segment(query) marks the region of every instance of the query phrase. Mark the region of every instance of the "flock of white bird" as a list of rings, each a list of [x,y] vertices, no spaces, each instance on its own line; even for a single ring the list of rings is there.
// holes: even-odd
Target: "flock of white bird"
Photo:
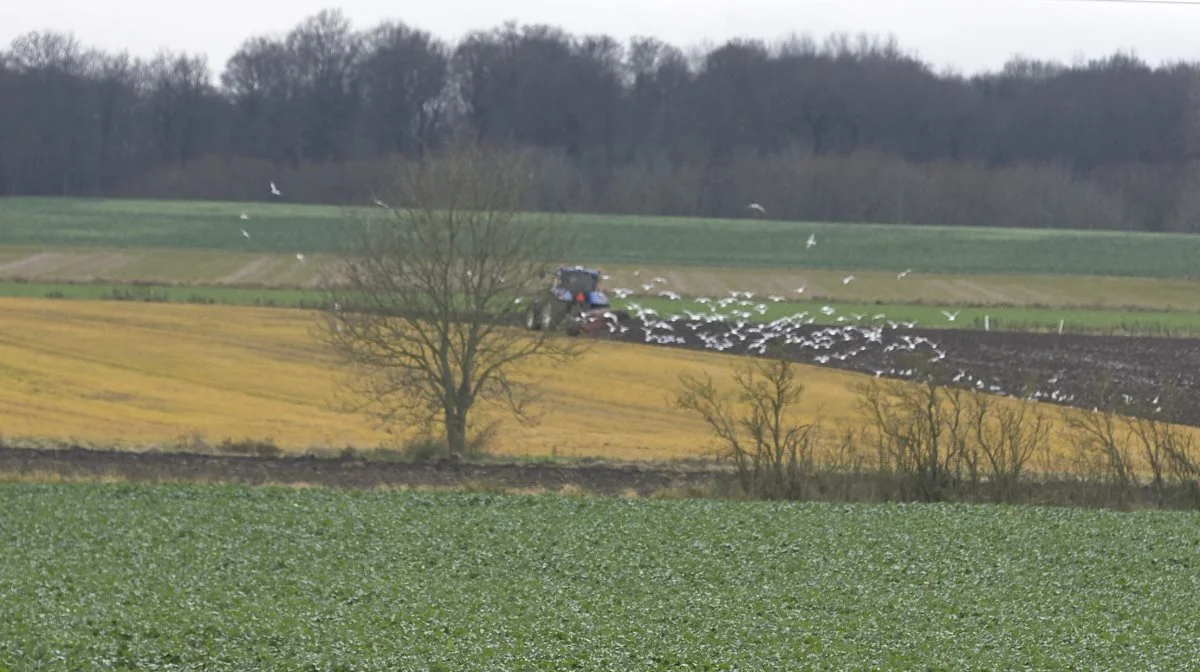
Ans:
[[[793,352],[807,352],[813,363],[873,372],[876,377],[885,376],[910,379],[918,375],[916,368],[899,368],[892,363],[899,361],[913,362],[924,356],[932,364],[946,359],[946,351],[936,342],[925,336],[903,332],[918,326],[915,321],[888,320],[884,313],[862,314],[850,312],[840,316],[834,306],[824,305],[812,313],[803,311],[769,321],[762,320],[772,304],[787,301],[785,296],[769,295],[756,302],[754,292],[736,290],[723,297],[697,297],[691,301],[707,308],[702,312],[684,309],[666,315],[636,302],[628,304],[629,312],[640,322],[640,326],[622,323],[614,312],[607,313],[609,333],[626,338],[641,338],[645,343],[661,345],[688,345],[699,341],[705,349],[721,352],[732,351],[763,355],[773,347],[784,347]],[[662,277],[654,277],[640,285],[641,292],[626,288],[613,288],[610,294],[623,300],[640,295],[683,301],[681,293],[666,288],[668,280]],[[953,383],[1000,395],[1009,394],[1000,380],[975,376],[960,369],[952,379]],[[1031,399],[1068,404],[1075,401],[1075,395],[1053,390],[1046,392],[1034,390]],[[818,245],[815,232],[805,240],[805,249],[810,250]],[[834,325],[817,325],[816,311],[827,320],[836,316]],[[947,322],[955,322],[961,312],[942,310]],[[913,271],[910,267],[897,274],[896,280],[905,280]],[[752,203],[747,208],[764,215],[766,211],[760,204]],[[841,278],[844,286],[854,281],[856,276],[850,274]],[[802,296],[808,287],[802,285],[792,291]],[[632,275],[642,277],[640,268]]]
[[[774,345],[811,351],[813,363],[847,362],[875,349],[882,353],[927,353],[932,362],[946,358],[946,352],[927,337],[894,332],[915,327],[917,322],[889,320],[881,313],[872,315],[849,312],[834,319],[838,326],[817,326],[817,315],[804,310],[769,322],[761,319],[770,309],[770,304],[787,301],[785,296],[769,295],[756,302],[753,291],[734,290],[724,297],[696,297],[693,302],[707,308],[704,312],[683,309],[674,314],[660,315],[658,311],[636,302],[628,304],[629,311],[641,324],[639,331],[644,342],[663,345],[682,345],[698,341],[707,349],[721,352],[733,350],[763,355]],[[670,283],[663,277],[655,277],[640,285],[641,294],[676,301],[684,300],[680,293],[664,288]],[[610,334],[628,335],[631,325],[621,323],[616,314],[606,313]],[[910,377],[916,374],[912,369],[875,369],[876,376]],[[640,293],[630,288],[615,288],[610,291],[618,299],[627,299]],[[838,310],[826,304],[818,311],[825,318],[834,317]],[[819,244],[814,232],[805,240],[805,249],[810,250]],[[747,208],[765,216],[764,206],[753,202]],[[1000,392],[999,386],[979,381],[979,386]],[[842,278],[842,285],[849,285],[856,277],[852,274]],[[959,314],[942,311],[948,321],[954,321]],[[907,269],[896,276],[901,281],[913,272]],[[804,295],[807,285],[793,289],[796,295]],[[635,277],[642,277],[641,269],[632,272]]]
[[[698,341],[707,350],[764,355],[777,346],[786,348],[791,356],[804,351],[812,363],[850,369],[898,379],[915,379],[921,372],[916,366],[921,359],[935,364],[947,358],[946,350],[929,337],[903,331],[916,327],[914,322],[885,320],[883,314],[868,315],[850,314],[855,324],[825,326],[814,324],[816,317],[804,311],[767,322],[753,320],[767,311],[766,303],[753,304],[751,292],[732,292],[730,296],[719,299],[701,297],[697,301],[715,308],[707,313],[684,310],[676,314],[661,315],[655,310],[637,303],[629,304],[630,314],[641,322],[640,326],[620,322],[614,312],[607,315],[609,332],[623,338],[639,339],[648,344],[671,346],[688,346]],[[1017,396],[1020,391],[1008,389],[1000,378],[977,376],[960,368],[951,379],[952,384],[1002,396]],[[1059,376],[1048,379],[1049,390],[1036,389],[1028,393],[1029,399],[1068,405],[1076,402],[1076,395],[1055,389]],[[832,315],[834,308],[824,305],[821,314]]]
[[[277,187],[273,181],[269,181],[269,190],[271,195],[278,197],[282,196],[282,192]],[[295,257],[301,265],[306,263],[306,256],[302,253],[296,253]],[[253,239],[250,233],[244,227],[240,230],[243,237],[249,240]],[[241,212],[239,216],[239,220],[246,221],[250,220],[249,216],[246,212]]]

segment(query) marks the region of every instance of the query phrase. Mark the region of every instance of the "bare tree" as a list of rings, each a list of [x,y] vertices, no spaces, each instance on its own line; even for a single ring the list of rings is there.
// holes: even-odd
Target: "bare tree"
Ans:
[[[161,50],[148,65],[150,116],[154,144],[158,148],[160,161],[165,164],[177,162],[184,165],[207,149],[203,145],[206,139],[204,131],[205,102],[211,95],[209,82],[210,76],[206,55],[192,56]]]
[[[343,160],[349,156],[354,120],[358,116],[360,100],[359,66],[362,49],[362,38],[353,31],[349,20],[341,10],[324,10],[305,19],[288,34],[284,42],[287,52],[287,61],[300,110],[305,156],[318,164],[330,160]]]
[[[985,472],[1001,501],[1012,503],[1018,501],[1018,489],[1027,467],[1035,457],[1048,453],[1052,424],[1048,415],[1027,395],[1018,401],[1006,401],[973,389],[967,396],[968,421],[974,435],[975,447],[983,456]]]
[[[795,366],[785,358],[748,364],[733,375],[738,390],[732,395],[721,394],[707,373],[703,378],[685,374],[681,378],[682,388],[674,399],[675,407],[697,414],[710,429],[720,445],[720,455],[733,460],[742,491],[751,496],[771,498],[799,498],[814,468],[815,450],[819,436],[818,423],[797,423],[791,416],[803,396],[804,386],[797,380]],[[743,407],[745,412],[739,412],[736,405]]]
[[[978,477],[978,456],[967,440],[970,430],[969,416],[964,390],[943,386],[932,372],[926,371],[922,383],[914,384],[898,381],[873,379],[856,387],[860,409],[865,413],[867,433],[877,449],[881,466],[900,476],[913,479],[916,490],[912,494],[924,501],[940,501],[948,498],[966,478],[974,484]]]
[[[364,98],[364,132],[378,153],[384,155],[395,152],[407,155],[419,153],[436,145],[436,135],[445,120],[447,100],[446,92],[449,73],[449,47],[427,32],[413,29],[402,23],[385,22],[370,31],[364,39],[364,59],[360,66]]]
[[[1190,428],[1177,423],[1184,393],[1168,380],[1161,380],[1158,387],[1160,392],[1153,402],[1135,404],[1132,414],[1127,420],[1134,449],[1150,472],[1150,484],[1157,506],[1164,507],[1167,503],[1168,490],[1173,487],[1178,488],[1181,494],[1196,501],[1197,487],[1200,483],[1200,454]]]
[[[1130,409],[1118,400],[1116,389],[1106,372],[1095,376],[1090,385],[1089,396],[1097,401],[1091,412],[1070,408],[1061,409],[1063,436],[1071,447],[1074,470],[1086,480],[1093,480],[1108,484],[1120,503],[1126,503],[1132,498],[1138,479],[1135,453],[1132,446],[1133,428],[1127,418],[1119,413]]]
[[[566,244],[548,221],[531,222],[519,217],[529,175],[522,154],[463,145],[427,156],[403,168],[396,192],[387,196],[395,205],[351,213],[341,278],[328,281],[329,308],[325,313],[323,336],[348,367],[363,409],[371,410],[388,424],[405,423],[431,431],[440,423],[450,456],[463,455],[477,401],[501,402],[521,420],[530,420],[529,405],[537,395],[534,384],[519,382],[512,374],[520,363],[536,358],[564,361],[580,355],[582,346],[553,332],[526,332],[514,327],[517,302],[542,280],[548,260],[560,258]]]

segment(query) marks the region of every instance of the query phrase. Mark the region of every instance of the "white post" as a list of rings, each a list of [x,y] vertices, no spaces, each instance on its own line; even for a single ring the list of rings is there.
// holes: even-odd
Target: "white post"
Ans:
[[[985,331],[990,331],[990,327],[989,316],[985,314]]]
[[[1064,325],[1065,319],[1060,319],[1060,323],[1058,329],[1058,333],[1060,336],[1063,332]]]

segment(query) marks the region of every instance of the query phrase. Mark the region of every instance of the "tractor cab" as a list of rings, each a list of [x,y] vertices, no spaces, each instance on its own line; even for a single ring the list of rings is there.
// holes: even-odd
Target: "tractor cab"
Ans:
[[[607,307],[610,301],[602,290],[599,270],[585,268],[581,266],[562,266],[555,271],[554,282],[551,290],[560,301],[577,304],[583,307]]]

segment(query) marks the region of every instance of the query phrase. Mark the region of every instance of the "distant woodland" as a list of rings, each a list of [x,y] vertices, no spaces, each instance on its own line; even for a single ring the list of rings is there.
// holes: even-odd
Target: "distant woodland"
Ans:
[[[1200,232],[1200,61],[1153,66],[1123,52],[1071,64],[1013,59],[998,71],[971,76],[939,71],[888,38],[867,36],[796,37],[773,43],[739,40],[693,50],[647,38],[622,43],[603,35],[573,35],[551,26],[507,24],[451,42],[398,21],[359,30],[337,9],[311,16],[285,34],[250,36],[226,64],[213,64],[202,54],[164,51],[148,59],[90,49],[70,33],[36,32],[17,37],[0,56],[0,194],[263,200],[273,179],[291,202],[346,203],[366,200],[408,158],[458,139],[516,145],[532,154],[537,188],[528,198],[531,210],[748,218],[750,201],[762,204],[773,219]]]

